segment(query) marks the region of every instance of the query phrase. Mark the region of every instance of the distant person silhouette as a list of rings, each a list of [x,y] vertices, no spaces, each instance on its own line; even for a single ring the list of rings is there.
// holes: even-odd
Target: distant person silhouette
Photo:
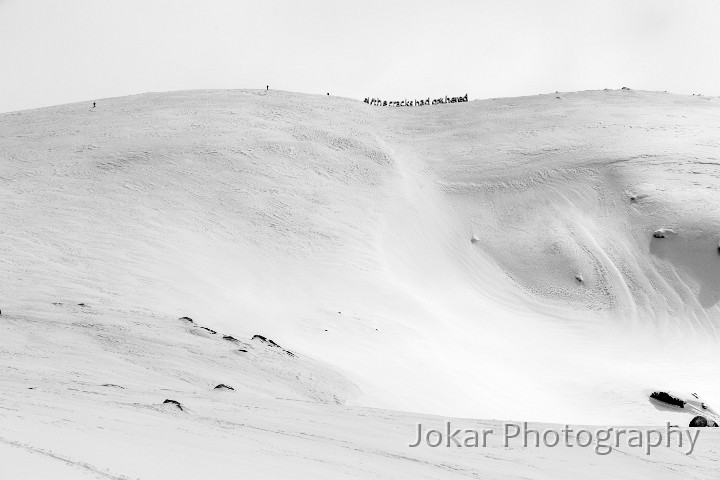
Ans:
[[[266,91],[269,91],[269,85],[266,85]]]
[[[93,102],[93,107],[91,108],[95,108],[96,106],[96,102]]]

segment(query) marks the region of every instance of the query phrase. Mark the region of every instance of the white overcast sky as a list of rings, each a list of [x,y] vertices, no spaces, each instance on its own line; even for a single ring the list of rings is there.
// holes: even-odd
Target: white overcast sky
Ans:
[[[374,96],[388,99],[421,98],[469,94],[470,98],[507,97],[559,91],[628,87],[640,89],[720,95],[720,0],[451,0],[435,1],[253,0],[0,0],[0,112],[154,91],[215,88],[270,88],[360,98]]]

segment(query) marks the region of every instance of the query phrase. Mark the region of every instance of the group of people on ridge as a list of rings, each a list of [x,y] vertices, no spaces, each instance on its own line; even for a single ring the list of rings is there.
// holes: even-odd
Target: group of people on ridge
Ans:
[[[466,94],[462,97],[453,97],[451,98],[446,96],[443,98],[435,99],[431,102],[429,97],[427,100],[417,100],[389,101],[385,101],[375,98],[365,98],[364,103],[376,106],[420,106],[441,104],[448,103],[453,103],[468,102],[468,95]]]

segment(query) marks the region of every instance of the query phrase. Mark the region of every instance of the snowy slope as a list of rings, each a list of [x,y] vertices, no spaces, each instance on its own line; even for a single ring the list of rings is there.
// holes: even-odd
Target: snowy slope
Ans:
[[[0,402],[3,429],[0,438],[0,478],[4,480],[47,478],[67,479],[284,478],[380,478],[384,479],[451,478],[576,478],[580,470],[583,478],[715,479],[718,475],[717,453],[720,431],[703,428],[692,455],[686,455],[687,447],[655,448],[650,455],[624,444],[605,457],[595,454],[593,447],[579,448],[573,434],[572,447],[523,448],[518,440],[503,447],[503,426],[499,421],[462,419],[341,405],[317,393],[342,391],[343,383],[307,358],[293,357],[260,341],[228,341],[184,320],[159,318],[148,312],[114,312],[106,309],[59,305],[54,322],[20,317],[4,318]],[[416,423],[443,431],[448,420],[457,428],[494,431],[484,448],[408,448],[416,439]],[[530,428],[560,430],[564,426],[530,424]],[[180,402],[184,410],[163,402],[166,398]],[[214,389],[221,381],[235,390]]]
[[[429,414],[581,424],[686,425],[688,416],[655,409],[646,398],[656,388],[700,392],[711,405],[720,405],[716,374],[720,290],[718,146],[720,99],[631,91],[584,92],[388,110],[345,99],[278,92],[204,91],[141,95],[72,105],[0,115],[0,374],[4,425],[0,455],[12,455],[18,470],[35,457],[88,478],[170,478],[229,477],[232,466],[277,479],[276,469],[299,468],[309,477],[354,476],[357,461],[382,478],[451,476],[433,469],[449,465],[468,475],[496,461],[498,475],[528,475],[528,466],[548,462],[533,478],[566,461],[579,466],[598,458],[592,452],[499,450],[491,460],[473,452],[407,451],[415,422]],[[668,451],[656,465],[632,454],[603,457],[596,473],[616,472],[623,462],[660,476],[664,461],[694,470],[697,478],[713,478],[709,454],[719,438],[708,432],[704,453],[692,459]],[[148,450],[162,460],[151,466],[145,459],[131,469],[126,458],[146,458]],[[188,411],[161,404],[165,397],[183,402]],[[276,341],[280,348],[252,338],[257,333]],[[188,464],[188,454],[205,455],[214,455]],[[281,451],[289,454],[287,463],[272,461]],[[213,390],[223,382],[235,391]]]

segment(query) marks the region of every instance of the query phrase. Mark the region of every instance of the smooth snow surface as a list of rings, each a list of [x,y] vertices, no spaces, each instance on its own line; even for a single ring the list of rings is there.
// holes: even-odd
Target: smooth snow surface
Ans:
[[[585,92],[408,108],[376,108],[354,100],[271,91],[202,91],[142,95],[78,104],[0,115],[0,478],[235,478],[239,471],[249,478],[557,478],[593,463],[585,478],[679,478],[717,478],[720,433],[706,428],[692,457],[666,448],[648,457],[634,451],[597,457],[590,449],[408,449],[417,422],[442,425],[446,416],[493,419],[466,423],[499,426],[502,420],[599,425],[688,425],[691,415],[655,408],[647,396],[654,391],[696,391],[708,405],[720,408],[719,356],[720,296],[720,99],[622,90]],[[182,411],[164,399],[180,401]]]

